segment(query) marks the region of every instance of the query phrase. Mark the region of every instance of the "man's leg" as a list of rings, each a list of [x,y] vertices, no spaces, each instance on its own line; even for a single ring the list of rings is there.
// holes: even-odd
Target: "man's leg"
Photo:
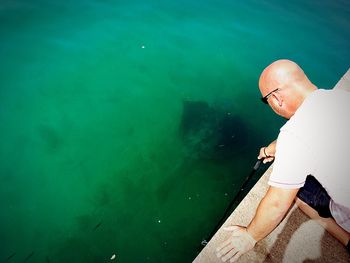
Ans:
[[[350,238],[350,233],[347,232],[336,223],[334,219],[330,217],[328,218],[320,217],[317,211],[310,206],[306,203],[301,200],[297,197],[296,199],[296,203],[299,208],[307,215],[312,219],[316,220],[319,224],[323,226],[329,233],[337,239],[345,246],[347,246],[349,242]]]

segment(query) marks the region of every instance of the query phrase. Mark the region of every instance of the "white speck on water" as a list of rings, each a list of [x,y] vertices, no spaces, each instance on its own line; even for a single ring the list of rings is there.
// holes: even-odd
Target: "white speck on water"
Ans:
[[[225,196],[228,196],[228,193],[225,193]]]
[[[143,49],[146,47],[143,45],[140,47]]]
[[[160,223],[161,223],[161,222],[160,218],[157,222]]]
[[[116,255],[114,254],[113,254],[110,259],[111,260],[112,260],[116,259]]]
[[[193,198],[189,197],[187,198],[190,200]]]

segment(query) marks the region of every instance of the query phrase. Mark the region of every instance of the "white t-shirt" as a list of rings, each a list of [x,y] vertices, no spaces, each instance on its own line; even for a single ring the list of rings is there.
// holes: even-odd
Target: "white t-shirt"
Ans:
[[[313,92],[309,95],[291,118],[281,129],[277,141],[274,166],[269,180],[269,184],[276,187],[290,189],[295,188],[299,188],[303,186],[307,175],[312,174],[322,185],[326,190],[332,199],[330,206],[331,213],[339,225],[343,227],[346,231],[350,232],[350,191],[349,187],[350,177],[350,92],[342,90],[322,90],[320,89]]]

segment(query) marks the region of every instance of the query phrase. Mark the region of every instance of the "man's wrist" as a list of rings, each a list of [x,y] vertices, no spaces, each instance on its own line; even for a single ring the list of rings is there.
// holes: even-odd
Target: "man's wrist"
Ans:
[[[246,230],[247,234],[248,235],[253,246],[255,246],[255,245],[258,241],[254,236],[249,230],[247,226]]]

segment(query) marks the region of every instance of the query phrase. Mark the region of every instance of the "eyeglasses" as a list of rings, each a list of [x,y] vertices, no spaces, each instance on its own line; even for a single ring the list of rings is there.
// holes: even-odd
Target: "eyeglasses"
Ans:
[[[275,92],[279,90],[279,88],[276,88],[276,89],[270,92],[265,96],[261,98],[261,101],[266,104],[268,104],[268,98],[273,94],[271,93]]]

